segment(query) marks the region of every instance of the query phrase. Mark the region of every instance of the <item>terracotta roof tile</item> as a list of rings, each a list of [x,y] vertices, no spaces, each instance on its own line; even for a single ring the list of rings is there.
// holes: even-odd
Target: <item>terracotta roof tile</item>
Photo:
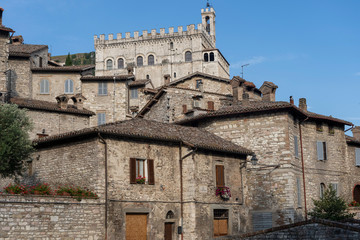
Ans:
[[[256,87],[254,83],[253,82],[245,81],[244,84],[245,86],[255,88]]]
[[[12,98],[11,97],[10,102],[17,105],[22,108],[23,108],[46,111],[53,112],[65,113],[69,114],[84,115],[90,116],[95,115],[95,113],[86,109],[78,109],[73,105],[69,104],[67,109],[62,109],[57,105],[59,104],[51,102],[38,100],[23,98]]]
[[[144,86],[151,81],[148,79],[143,79],[141,80],[136,80],[130,83],[129,86],[131,87]]]
[[[78,66],[55,66],[41,67],[37,67],[30,69],[34,72],[80,72],[92,69],[96,68],[95,67],[95,65],[80,65]]]
[[[58,141],[73,139],[80,136],[84,136],[95,135],[99,133],[106,135],[129,137],[141,139],[150,139],[183,143],[200,149],[245,155],[252,154],[252,151],[242,147],[206,131],[198,128],[188,127],[173,124],[165,123],[142,119],[132,119],[108,124],[100,126],[66,133],[47,137],[36,140],[33,142],[37,143],[37,147],[51,143],[51,145]]]
[[[16,45],[10,44],[9,47],[9,53],[11,57],[14,54],[21,54],[19,53],[26,54],[31,54],[38,51],[43,49],[47,49],[49,47],[46,45],[42,45],[24,44]]]
[[[186,80],[190,79],[194,77],[203,77],[208,78],[219,81],[223,82],[230,83],[230,79],[220,77],[212,75],[199,72],[195,72],[195,73],[188,75],[179,79],[175,81],[170,82],[168,85],[170,86],[177,85],[177,84],[185,81]]]
[[[15,32],[13,29],[6,27],[2,25],[0,25],[0,31],[13,32]]]

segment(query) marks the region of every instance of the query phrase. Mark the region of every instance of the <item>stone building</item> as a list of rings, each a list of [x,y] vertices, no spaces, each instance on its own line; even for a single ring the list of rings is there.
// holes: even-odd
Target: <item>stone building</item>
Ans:
[[[245,232],[249,229],[246,210],[243,200],[243,184],[241,180],[246,164],[246,160],[251,151],[198,128],[186,127],[141,119],[133,119],[48,137],[37,140],[37,152],[31,165],[32,175],[40,181],[49,183],[54,186],[75,183],[97,192],[107,207],[107,227],[108,239],[165,239],[179,239],[180,235],[185,239],[211,239],[214,234],[217,236]],[[216,188],[228,186],[231,191],[231,198],[215,196]],[[144,183],[137,179],[141,176],[145,177]]]
[[[215,10],[211,7],[201,10],[202,23],[198,24],[196,29],[194,24],[187,26],[185,32],[182,26],[179,26],[176,32],[172,26],[166,31],[163,27],[159,32],[155,29],[151,30],[150,34],[146,29],[140,33],[136,30],[132,35],[129,31],[124,36],[119,32],[115,39],[113,34],[109,34],[106,40],[104,34],[99,37],[95,35],[94,40],[96,55],[96,76],[121,75],[125,75],[132,71],[137,79],[152,79],[154,86],[158,87],[165,84],[165,75],[170,75],[169,81],[173,81],[193,73],[198,72],[205,73],[225,78],[229,78],[229,64],[216,45],[215,16]]]

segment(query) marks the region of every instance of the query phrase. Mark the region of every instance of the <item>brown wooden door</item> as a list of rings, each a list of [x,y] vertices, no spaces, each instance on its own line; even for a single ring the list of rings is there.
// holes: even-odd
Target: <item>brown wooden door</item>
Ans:
[[[167,240],[172,240],[173,230],[173,223],[165,223],[165,234],[164,239]]]
[[[224,236],[228,235],[228,219],[214,219],[213,223],[214,225],[214,235],[215,237]]]
[[[147,214],[126,214],[126,240],[146,240],[147,238]]]

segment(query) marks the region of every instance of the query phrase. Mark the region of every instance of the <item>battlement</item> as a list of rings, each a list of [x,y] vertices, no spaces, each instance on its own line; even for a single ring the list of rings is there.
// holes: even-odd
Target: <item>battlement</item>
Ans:
[[[201,8],[201,13],[210,12],[216,13],[215,12],[215,11],[213,7],[208,8],[202,9]]]
[[[202,24],[198,24],[196,29],[195,24],[191,24],[186,27],[186,31],[184,31],[183,26],[178,26],[176,32],[174,27],[169,27],[167,33],[165,28],[161,28],[160,31],[153,29],[151,31],[145,30],[141,32],[141,36],[139,30],[132,33],[126,31],[125,36],[121,33],[117,33],[115,39],[113,34],[108,34],[107,39],[105,38],[105,34],[98,35],[94,35],[94,40],[95,44],[104,44],[119,43],[133,41],[153,39],[173,37],[190,35],[203,33],[205,36],[209,37],[209,35],[204,29]]]

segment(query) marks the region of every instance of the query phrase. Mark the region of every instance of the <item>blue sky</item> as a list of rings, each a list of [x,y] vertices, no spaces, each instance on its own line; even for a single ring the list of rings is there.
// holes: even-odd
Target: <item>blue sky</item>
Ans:
[[[293,96],[297,105],[298,98],[305,97],[308,103],[308,110],[326,115],[330,115],[350,121],[360,126],[360,25],[360,0],[211,0],[216,12],[217,46],[230,63],[231,75],[240,75],[242,64],[251,63],[244,71],[244,78],[255,83],[259,88],[264,81],[271,81],[278,85],[277,100],[288,101],[289,96]],[[2,0],[0,7],[5,8],[3,24],[14,29],[16,33],[23,35],[26,43],[49,45],[50,51],[53,55],[63,55],[69,52],[74,53],[93,51],[93,34],[121,33],[181,26],[200,23],[201,19],[200,11],[206,4],[206,0],[156,0],[152,1],[78,0]]]

